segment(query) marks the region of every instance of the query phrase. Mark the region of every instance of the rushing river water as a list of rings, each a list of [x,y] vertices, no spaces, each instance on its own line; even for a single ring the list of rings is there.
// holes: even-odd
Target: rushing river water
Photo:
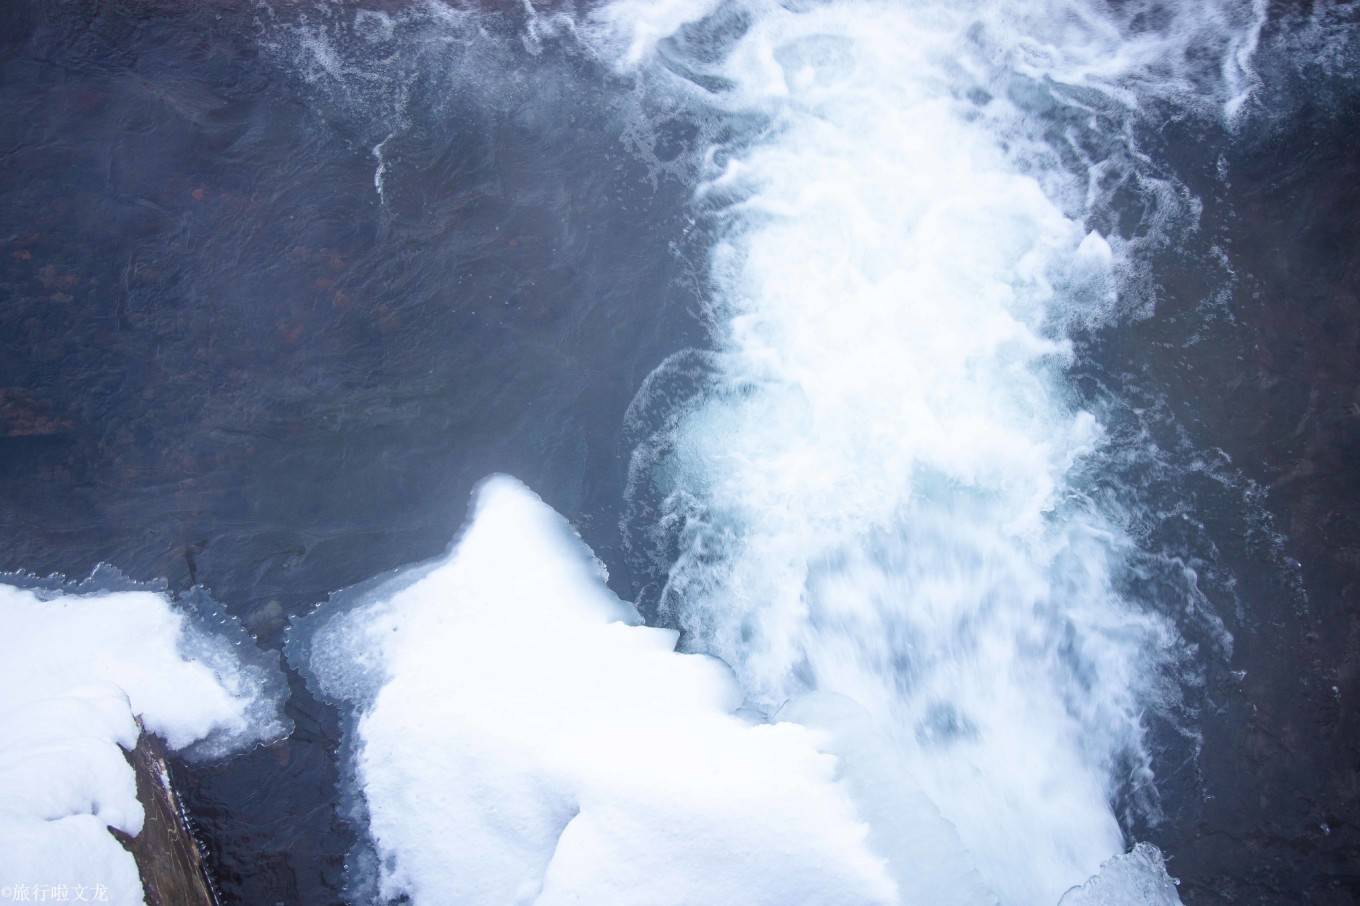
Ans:
[[[817,730],[902,902],[1051,903],[1137,841],[1159,846],[1184,903],[1350,903],[1360,896],[1360,717],[1357,306],[1356,14],[1348,6],[1249,2],[717,2],[549,4],[137,2],[13,2],[0,12],[0,222],[0,569],[82,576],[100,562],[182,592],[200,584],[268,649],[333,592],[438,555],[458,533],[478,481],[512,474],[573,526],[648,624],[679,630],[682,650],[717,656],[732,670],[749,720],[789,720]],[[323,904],[399,884],[359,801],[355,713],[292,655],[291,738],[221,763],[181,767],[183,787],[227,902]]]

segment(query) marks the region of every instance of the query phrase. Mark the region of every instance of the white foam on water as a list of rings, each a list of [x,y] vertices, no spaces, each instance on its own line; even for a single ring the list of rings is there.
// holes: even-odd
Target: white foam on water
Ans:
[[[1231,46],[1230,52],[1224,58],[1224,82],[1228,89],[1228,97],[1224,104],[1224,116],[1231,123],[1235,123],[1241,116],[1243,109],[1260,83],[1253,67],[1253,58],[1259,46],[1261,33],[1268,19],[1269,9],[1268,0],[1252,0],[1253,19],[1244,32]]]
[[[283,680],[260,665],[244,662],[233,640],[198,628],[162,595],[143,590],[100,594],[59,594],[0,584],[0,621],[10,650],[0,663],[0,876],[15,898],[22,889],[34,900],[82,890],[90,901],[141,905],[143,893],[135,862],[107,828],[138,835],[145,817],[136,795],[134,774],[121,749],[130,749],[138,738],[137,718],[173,748],[206,758],[281,736],[289,730],[277,710]]]
[[[1121,513],[1104,512],[1082,490],[1080,474],[1101,450],[1105,432],[1064,383],[1072,329],[1135,313],[1128,289],[1146,248],[1166,241],[1176,216],[1194,221],[1195,204],[1158,175],[1133,138],[1141,118],[1173,106],[1186,116],[1237,117],[1250,94],[1251,56],[1265,11],[1226,4],[778,2],[611,4],[594,17],[596,46],[646,91],[713,123],[695,200],[712,224],[710,320],[715,347],[688,402],[668,405],[651,399],[652,387],[684,382],[657,376],[634,405],[634,433],[642,435],[629,488],[635,513],[649,513],[669,579],[658,603],[694,648],[727,661],[756,706],[824,729],[900,886],[922,901],[1051,904],[1127,848],[1112,806],[1118,787],[1147,791],[1153,775],[1142,741],[1142,711],[1156,695],[1159,665],[1178,648],[1172,625],[1118,591],[1129,546]],[[1122,190],[1150,211],[1131,229],[1109,216]]]
[[[608,591],[603,568],[562,518],[515,480],[497,476],[481,486],[469,525],[447,559],[409,571],[320,611],[291,630],[290,655],[310,670],[322,693],[352,704],[357,716],[348,745],[379,867],[378,890],[358,895],[359,900],[409,897],[412,903],[527,904],[868,904],[897,902],[894,884],[836,776],[836,760],[818,750],[818,733],[793,723],[752,725],[734,714],[742,698],[727,669],[711,658],[674,652],[675,632],[641,626],[635,610]]]
[[[621,43],[615,49],[620,67],[627,69],[639,65],[651,55],[658,42],[670,36],[683,26],[703,18],[720,6],[722,0],[620,0],[611,3],[603,4],[594,12],[593,25],[610,37],[617,39]]]

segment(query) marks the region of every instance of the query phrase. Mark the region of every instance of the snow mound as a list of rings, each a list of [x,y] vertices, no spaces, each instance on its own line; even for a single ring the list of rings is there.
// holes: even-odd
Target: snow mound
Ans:
[[[366,590],[345,610],[342,599],[296,627],[289,658],[305,657],[322,692],[348,701],[357,711],[350,752],[378,864],[377,895],[384,901],[407,895],[413,903],[504,904],[626,903],[635,904],[867,904],[896,902],[896,888],[837,778],[837,760],[819,750],[815,732],[795,724],[752,724],[735,715],[742,698],[727,669],[714,659],[675,652],[675,632],[641,626],[635,610],[607,590],[603,568],[562,518],[519,482],[497,476],[481,485],[470,524],[448,557]]]

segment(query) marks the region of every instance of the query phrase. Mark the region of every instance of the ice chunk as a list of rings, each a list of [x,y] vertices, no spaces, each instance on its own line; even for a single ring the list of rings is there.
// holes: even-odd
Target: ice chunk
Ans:
[[[1067,892],[1061,900],[1059,906],[1182,906],[1175,881],[1167,872],[1162,854],[1156,847],[1146,843],[1138,843],[1127,853],[1115,856],[1104,864],[1098,874],[1083,884]]]
[[[603,569],[565,521],[517,481],[499,476],[481,486],[471,523],[448,558],[360,593],[348,611],[343,598],[295,629],[289,658],[307,657],[323,690],[338,693],[358,709],[350,747],[378,858],[380,899],[408,896],[417,904],[618,903],[866,904],[895,902],[896,891],[883,863],[868,847],[865,828],[836,777],[836,760],[819,751],[813,731],[795,724],[753,725],[733,715],[742,699],[727,670],[716,659],[676,653],[674,632],[640,626],[635,611],[608,591]]]

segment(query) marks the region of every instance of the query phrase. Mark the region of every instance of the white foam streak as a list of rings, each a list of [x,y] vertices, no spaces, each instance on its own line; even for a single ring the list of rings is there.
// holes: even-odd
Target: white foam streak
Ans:
[[[1231,43],[1230,52],[1224,59],[1223,74],[1229,93],[1228,99],[1224,102],[1224,116],[1230,124],[1236,124],[1259,81],[1252,65],[1252,59],[1259,45],[1261,32],[1268,18],[1268,0],[1253,0],[1252,7],[1254,16],[1245,33]]]
[[[618,0],[601,6],[595,12],[592,25],[598,39],[617,42],[615,62],[618,67],[626,70],[637,66],[652,55],[658,42],[673,34],[683,26],[703,18],[719,6],[722,0]]]

